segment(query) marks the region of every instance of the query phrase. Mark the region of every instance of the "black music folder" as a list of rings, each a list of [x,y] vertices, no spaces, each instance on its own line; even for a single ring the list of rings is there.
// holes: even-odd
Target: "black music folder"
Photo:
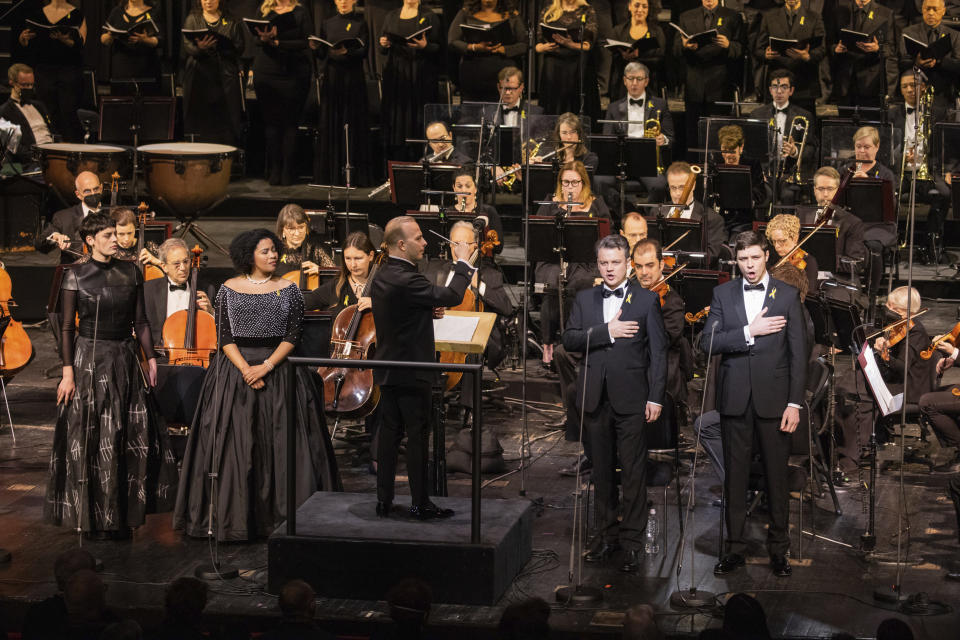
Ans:
[[[846,48],[850,50],[860,50],[856,45],[860,42],[867,43],[873,40],[875,34],[868,34],[844,28],[840,30],[839,39]]]
[[[465,23],[460,25],[463,40],[469,44],[485,43],[498,44],[514,41],[513,32],[508,21],[506,20],[496,23],[469,24]]]
[[[128,25],[115,25],[108,22],[103,25],[102,30],[109,32],[115,37],[128,37],[134,33],[149,37],[157,35],[159,30],[155,22],[152,19],[148,18]]]
[[[787,56],[787,49],[804,49],[809,45],[811,49],[818,47],[823,41],[823,36],[817,36],[806,39],[788,39],[769,36],[768,46],[777,53],[782,56]]]
[[[432,25],[428,25],[417,30],[410,34],[400,34],[388,31],[384,31],[384,35],[390,40],[392,45],[404,45],[410,41],[418,39],[432,29]]]
[[[705,46],[713,43],[714,40],[719,34],[716,28],[692,34],[688,34],[676,24],[671,22],[670,26],[674,27],[683,37],[687,39],[689,43],[694,43],[700,46]]]
[[[350,51],[361,49],[366,45],[362,39],[355,37],[346,38],[335,42],[331,42],[314,35],[308,36],[308,41],[317,42],[326,46],[331,49],[335,49],[344,48]]]
[[[296,28],[297,26],[296,20],[293,11],[276,15],[270,19],[261,19],[243,18],[243,21],[246,25],[249,31],[254,37],[259,38],[257,31],[266,31],[275,26],[278,32]]]
[[[611,50],[619,52],[626,52],[635,50],[641,53],[657,48],[658,42],[656,38],[650,37],[648,32],[645,36],[632,42],[619,41],[608,37],[605,42],[604,47]]]
[[[30,19],[25,19],[25,27],[35,31],[39,34],[43,34],[49,37],[56,33],[69,37],[79,36],[79,29],[77,26],[56,24],[43,24]]]
[[[905,34],[902,34],[903,41],[907,55],[912,59],[918,56],[923,59],[942,59],[948,55],[952,49],[951,38],[944,34],[934,42],[930,44],[917,40]]]
[[[554,42],[552,37],[554,34],[567,37],[576,42],[580,42],[581,38],[581,27],[577,26],[569,28],[554,26],[541,22],[539,25],[542,31],[544,41],[550,43]]]
[[[214,30],[209,28],[197,29],[187,29],[185,28],[180,31],[184,37],[196,44],[202,39],[209,35],[215,37],[217,49],[222,49],[234,46],[232,40],[227,36]]]

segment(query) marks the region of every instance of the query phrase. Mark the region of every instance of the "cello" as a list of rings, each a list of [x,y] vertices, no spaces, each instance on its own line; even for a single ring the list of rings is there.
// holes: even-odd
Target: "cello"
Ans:
[[[323,381],[325,411],[351,418],[361,418],[371,413],[379,403],[380,389],[373,383],[373,369],[349,369],[341,367],[325,367],[317,370]],[[341,310],[334,321],[331,331],[331,359],[360,360],[368,359],[371,350],[376,345],[376,332],[372,310],[359,311],[356,303]],[[374,277],[384,254],[380,253],[371,265],[363,291],[358,297],[368,297]]]
[[[201,366],[206,369],[209,365],[210,354],[217,349],[217,334],[215,318],[208,312],[199,310],[197,305],[198,277],[202,251],[198,244],[190,251],[193,255],[189,285],[190,299],[188,308],[173,313],[165,320],[162,330],[162,347],[167,351],[169,364],[179,366]]]
[[[16,304],[12,299],[12,281],[2,262],[0,264],[0,378],[8,380],[28,365],[34,355],[34,351],[31,340],[20,322],[14,320],[9,309]]]

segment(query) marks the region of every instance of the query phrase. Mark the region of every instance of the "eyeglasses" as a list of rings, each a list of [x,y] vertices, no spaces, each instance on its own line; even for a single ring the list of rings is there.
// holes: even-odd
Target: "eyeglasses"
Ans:
[[[770,84],[769,87],[771,91],[783,90],[784,91],[789,90],[792,86],[789,84]]]
[[[168,266],[175,268],[187,268],[190,264],[190,260],[183,260],[180,261],[165,263]]]
[[[734,148],[735,149],[721,149],[720,153],[723,155],[730,155],[738,153],[738,150]]]
[[[626,77],[624,79],[628,82],[639,82],[647,80],[647,76],[624,76]]]
[[[584,181],[581,179],[577,179],[573,180],[561,180],[561,185],[565,187],[572,187],[581,185]]]
[[[517,86],[505,86],[501,85],[501,90],[505,92],[510,92],[519,91],[521,87],[519,85]]]
[[[828,193],[837,189],[837,187],[814,187],[814,191],[818,193]]]

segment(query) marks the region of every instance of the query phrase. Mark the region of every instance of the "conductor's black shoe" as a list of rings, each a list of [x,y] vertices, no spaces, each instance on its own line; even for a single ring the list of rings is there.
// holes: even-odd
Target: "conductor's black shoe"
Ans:
[[[589,472],[592,468],[592,461],[585,455],[581,454],[571,466],[560,469],[559,474],[563,476],[572,477],[577,475],[578,471],[582,474]]]
[[[392,503],[389,501],[378,501],[376,507],[376,515],[382,518],[389,517],[392,507]]]
[[[428,502],[423,505],[417,505],[410,508],[410,515],[420,520],[439,519],[452,517],[454,513],[453,509],[442,508],[431,502]]]
[[[595,563],[604,561],[610,558],[620,549],[620,545],[615,542],[610,542],[602,541],[597,544],[584,555],[584,561],[588,563]]]
[[[745,559],[741,554],[731,553],[723,556],[714,568],[714,575],[726,575],[745,565]]]
[[[785,555],[775,554],[770,556],[771,568],[774,575],[778,577],[790,577],[792,574],[792,569]]]
[[[628,549],[624,557],[624,561],[620,568],[620,571],[626,573],[634,573],[638,571],[643,560],[644,554],[643,550],[639,549]]]

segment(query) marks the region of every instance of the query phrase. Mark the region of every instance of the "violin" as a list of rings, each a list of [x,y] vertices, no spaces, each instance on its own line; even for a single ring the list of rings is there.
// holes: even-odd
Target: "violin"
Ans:
[[[660,300],[661,306],[665,303],[665,296],[671,291],[670,287],[667,283],[667,281],[687,267],[689,263],[685,263],[677,268],[668,275],[664,276],[657,282],[652,285],[649,290],[657,294]]]
[[[710,310],[710,306],[708,305],[701,310],[696,313],[687,312],[684,317],[687,322],[691,324],[695,324],[704,318],[708,315]]]
[[[196,244],[192,251],[192,267],[188,289],[190,300],[188,308],[173,313],[165,321],[162,328],[162,346],[167,353],[169,364],[179,366],[201,366],[205,368],[209,366],[210,354],[217,350],[217,332],[215,319],[212,314],[198,309],[197,300],[197,286],[199,269],[203,250]]]
[[[8,380],[29,364],[34,355],[34,350],[30,339],[20,322],[14,320],[10,312],[10,307],[17,305],[12,299],[12,281],[2,262],[0,264],[0,375],[4,380]]]
[[[865,339],[870,340],[882,334],[885,338],[886,344],[879,352],[880,357],[885,361],[889,361],[890,358],[889,349],[894,346],[904,339],[908,333],[914,326],[914,319],[926,313],[929,309],[923,308],[916,313],[912,315],[908,327],[907,319],[903,318],[885,326],[880,330],[870,335]]]
[[[938,336],[933,339],[928,347],[920,352],[920,357],[925,360],[929,360],[932,356],[938,345],[942,343],[947,343],[954,346],[957,346],[957,341],[960,336],[960,322],[958,322],[948,333]]]
[[[325,367],[318,370],[319,375],[323,379],[325,410],[352,418],[365,417],[377,407],[380,395],[379,387],[373,383],[373,369],[349,369],[341,367]],[[334,321],[331,331],[331,359],[366,360],[376,343],[376,332],[372,310],[358,311],[358,304],[353,304],[340,311]],[[358,297],[368,297],[372,283],[385,252],[380,252],[371,265],[363,291]]]
[[[492,258],[495,248],[501,245],[501,242],[497,231],[488,227],[483,236],[483,240],[480,244],[480,252],[483,257]]]
[[[789,254],[788,262],[801,271],[806,270],[807,263],[805,259],[808,254],[808,252],[798,248],[797,250]]]
[[[155,216],[154,212],[149,211],[145,202],[141,202],[137,209],[138,225],[138,238],[136,254],[136,259],[138,262],[145,246],[145,232],[146,220]],[[148,264],[143,264],[143,270],[144,280],[147,281],[164,277],[163,271],[154,265]]]

